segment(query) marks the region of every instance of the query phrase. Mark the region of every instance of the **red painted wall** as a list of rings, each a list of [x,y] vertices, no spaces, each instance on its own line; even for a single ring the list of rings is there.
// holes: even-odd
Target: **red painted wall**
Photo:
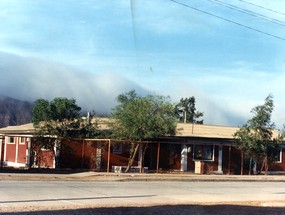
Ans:
[[[14,162],[20,164],[26,164],[26,151],[28,147],[28,144],[26,138],[25,141],[21,143],[21,137],[14,137],[14,143],[8,143],[9,139],[6,139],[5,143],[6,147],[6,151],[3,153],[6,153],[6,162]]]
[[[15,142],[14,144],[9,144],[11,143],[7,144],[6,142],[6,152],[5,150],[6,156],[6,160],[4,161],[15,162],[16,160],[16,146]]]
[[[18,158],[17,163],[21,163],[25,164],[26,162],[26,151],[28,147],[28,145],[26,141],[25,142],[24,144],[20,143],[19,142],[18,140]]]
[[[281,159],[282,157],[281,163],[277,162],[273,165],[275,166],[269,166],[269,171],[285,171],[285,149],[283,149],[282,152]]]

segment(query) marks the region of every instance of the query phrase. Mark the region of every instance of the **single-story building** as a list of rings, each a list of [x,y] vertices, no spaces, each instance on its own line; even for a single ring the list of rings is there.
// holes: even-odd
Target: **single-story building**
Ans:
[[[202,124],[178,123],[176,136],[162,137],[155,140],[136,143],[134,144],[148,144],[142,164],[142,150],[140,150],[133,165],[139,167],[143,166],[147,167],[148,171],[159,172],[171,171],[184,172],[190,172],[202,174],[248,174],[248,161],[243,155],[242,151],[237,148],[233,134],[240,128],[236,127],[206,125]],[[62,139],[60,147],[49,148],[39,148],[35,141],[41,141],[35,137],[35,130],[32,124],[18,126],[11,126],[0,129],[0,138],[2,139],[0,147],[0,155],[1,167],[15,167],[30,168],[34,167],[49,168],[59,168],[88,169],[98,171],[103,171],[120,170],[128,164],[131,143],[124,141],[109,139]],[[285,172],[285,145],[282,144],[276,158],[275,164],[269,168],[269,171],[280,172]],[[278,131],[274,131],[274,135],[278,136]]]

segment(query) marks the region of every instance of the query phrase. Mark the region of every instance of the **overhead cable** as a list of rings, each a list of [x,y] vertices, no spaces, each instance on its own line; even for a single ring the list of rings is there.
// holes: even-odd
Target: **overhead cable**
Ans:
[[[244,0],[237,0],[239,1],[250,5],[264,9],[278,14],[285,15],[285,13],[274,10],[266,7],[255,4]]]
[[[214,17],[222,20],[242,27],[268,36],[285,41],[285,38],[269,33],[252,27],[248,26],[232,20],[219,16],[214,14],[197,8],[187,4],[174,0],[168,0],[176,4],[189,8],[193,10],[199,11],[200,12]]]
[[[262,14],[251,11],[234,5],[233,4],[229,4],[219,0],[206,0],[212,3],[220,5],[226,7],[230,9],[235,10],[248,15],[261,19],[277,24],[283,26],[285,26],[285,22],[284,22],[280,20],[269,17]]]

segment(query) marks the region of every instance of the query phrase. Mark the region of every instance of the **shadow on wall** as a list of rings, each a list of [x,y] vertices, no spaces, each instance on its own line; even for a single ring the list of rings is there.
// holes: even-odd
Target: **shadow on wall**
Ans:
[[[88,208],[76,209],[52,210],[46,210],[19,212],[7,212],[3,214],[8,214],[19,215],[30,215],[43,214],[48,215],[71,214],[75,215],[93,214],[100,214],[104,215],[108,214],[117,215],[121,214],[128,215],[143,215],[162,214],[166,215],[171,214],[191,214],[210,215],[214,214],[227,215],[229,214],[234,215],[261,214],[280,215],[285,214],[284,207],[271,207],[251,206],[229,205],[177,205],[173,206],[167,205],[161,205],[163,206],[141,207],[125,207],[103,208]],[[3,213],[1,210],[0,209],[0,213]]]

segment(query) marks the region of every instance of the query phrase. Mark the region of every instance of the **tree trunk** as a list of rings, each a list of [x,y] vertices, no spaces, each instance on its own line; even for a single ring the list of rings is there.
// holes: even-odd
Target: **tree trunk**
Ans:
[[[261,173],[264,168],[264,174],[267,175],[268,167],[268,157],[269,156],[265,155],[262,165],[261,169],[260,170]]]
[[[132,155],[131,156],[127,167],[125,171],[125,173],[129,172],[131,168],[131,166],[132,166],[136,155],[139,148],[139,144],[137,144],[134,150]]]
[[[265,161],[265,175],[267,175],[268,169],[268,156],[266,154]]]

